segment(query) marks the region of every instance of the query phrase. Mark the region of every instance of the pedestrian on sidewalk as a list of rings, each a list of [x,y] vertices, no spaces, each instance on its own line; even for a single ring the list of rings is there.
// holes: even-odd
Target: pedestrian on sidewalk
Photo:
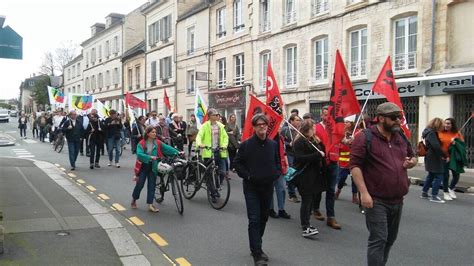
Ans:
[[[69,159],[72,172],[76,167],[76,161],[79,153],[80,145],[84,132],[82,121],[77,115],[76,111],[72,110],[74,111],[70,111],[68,119],[64,122],[62,130],[66,137],[68,146]]]
[[[22,112],[20,118],[18,120],[18,127],[20,130],[20,137],[26,139],[26,132],[28,121],[28,120],[24,112]]]
[[[447,158],[444,168],[443,184],[444,196],[444,200],[449,201],[457,198],[454,190],[460,178],[460,173],[452,169],[451,168],[451,172],[453,177],[451,183],[449,183],[449,165],[452,158],[451,158],[449,150],[452,145],[455,145],[457,139],[462,142],[464,142],[464,137],[458,129],[454,118],[448,118],[444,120],[444,128],[438,134],[441,144],[442,149]]]
[[[422,134],[427,150],[424,161],[425,165],[425,169],[428,173],[422,191],[421,199],[428,199],[432,202],[439,203],[446,203],[438,195],[439,189],[444,177],[446,161],[448,155],[443,152],[438,134],[443,129],[443,120],[440,118],[433,118],[428,124]],[[432,188],[432,194],[429,198],[428,192],[431,186]]]
[[[365,209],[366,225],[369,232],[367,254],[368,266],[374,266],[386,265],[390,250],[397,237],[402,211],[404,195],[408,194],[409,182],[407,170],[415,166],[417,161],[410,144],[402,133],[400,126],[403,115],[401,109],[395,104],[387,102],[378,106],[376,110],[377,124],[370,127],[362,133],[356,135],[351,147],[351,154],[349,168],[356,184],[361,194],[361,203]]]
[[[249,241],[251,253],[253,257],[255,265],[267,265],[268,257],[262,250],[262,240],[269,214],[269,209],[273,191],[273,183],[281,174],[281,169],[279,152],[277,143],[273,140],[269,139],[266,134],[268,127],[269,119],[263,114],[257,114],[252,117],[252,125],[255,132],[254,135],[242,143],[234,161],[234,166],[238,174],[243,180],[243,189],[246,205],[249,223],[248,228]]]
[[[312,209],[312,205],[318,195],[322,192],[327,189],[326,168],[325,159],[323,156],[314,146],[324,152],[324,147],[319,139],[314,135],[314,125],[312,121],[306,121],[301,124],[300,131],[305,137],[298,135],[294,142],[294,154],[295,158],[294,163],[294,167],[299,173],[292,181],[297,187],[302,199],[302,202],[300,208],[300,220],[302,228],[302,236],[307,237],[315,235],[319,233],[317,229],[310,224],[310,220]]]
[[[33,138],[39,138],[38,124],[38,120],[37,117],[36,112],[34,112],[31,114],[30,123],[32,130],[32,134]]]
[[[138,177],[138,180],[132,194],[131,208],[136,209],[137,205],[136,201],[139,199],[141,191],[144,186],[146,180],[147,183],[147,202],[149,211],[154,212],[159,212],[159,209],[154,206],[153,203],[156,187],[156,183],[160,161],[163,156],[176,156],[179,152],[179,151],[157,139],[156,134],[156,129],[149,125],[146,129],[144,139],[141,140],[137,146],[137,159],[142,163]]]
[[[120,168],[119,160],[120,158],[121,142],[120,144],[121,138],[121,130],[123,126],[121,120],[116,111],[113,109],[109,111],[109,117],[105,121],[107,141],[107,144],[109,160],[108,166],[111,166],[114,160],[116,168]],[[115,161],[114,156],[113,152],[115,148]]]
[[[44,111],[39,118],[38,121],[39,131],[40,137],[40,141],[44,143],[45,142],[45,138],[47,133],[47,119],[46,114]]]
[[[89,157],[90,165],[90,169],[100,168],[99,162],[100,158],[100,149],[104,142],[105,136],[104,135],[105,124],[99,120],[99,116],[95,113],[91,113],[89,116],[89,122],[87,128],[87,136],[88,140],[87,142],[89,146],[87,148],[90,154],[90,159]]]

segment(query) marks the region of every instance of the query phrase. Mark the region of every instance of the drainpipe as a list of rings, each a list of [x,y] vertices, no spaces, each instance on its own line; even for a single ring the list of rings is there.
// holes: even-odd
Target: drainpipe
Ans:
[[[148,45],[147,38],[148,29],[147,24],[147,20],[146,15],[144,15],[145,19],[145,26],[144,24],[145,30],[145,42],[144,61],[144,100],[147,105],[148,105],[147,96],[147,55],[147,49]],[[144,115],[149,112],[147,111],[149,110],[143,110],[142,108],[142,115]]]
[[[177,26],[178,22],[177,18],[178,12],[176,12],[176,20],[174,30],[175,28],[174,41],[174,46],[173,44],[174,50],[174,57],[175,73],[174,92],[174,101],[175,111],[178,112],[178,99],[177,101],[178,93],[178,88],[177,90],[178,82],[178,76],[177,57],[177,44],[178,40],[177,35]],[[178,5],[176,8],[177,11],[178,7]]]

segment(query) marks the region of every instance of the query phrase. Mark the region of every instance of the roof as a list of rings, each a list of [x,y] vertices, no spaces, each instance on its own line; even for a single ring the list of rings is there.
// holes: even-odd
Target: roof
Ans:
[[[189,11],[185,13],[178,17],[177,22],[181,21],[194,15],[208,8],[209,6],[210,5],[206,2],[208,1],[204,1],[197,5]]]
[[[83,59],[83,55],[81,50],[81,53],[77,56],[64,66],[64,68],[65,68]]]
[[[160,5],[166,1],[167,0],[156,0],[155,2],[148,5],[144,7],[143,8],[141,11],[143,14],[146,14],[151,11],[156,7]]]
[[[138,44],[130,49],[124,52],[121,59],[122,62],[139,54],[144,53],[145,53],[146,44],[145,41],[143,41]]]
[[[111,25],[107,28],[99,32],[98,32],[93,36],[81,43],[81,47],[82,46],[86,45],[95,39],[99,38],[100,37],[106,33],[110,31],[118,26],[121,26],[124,22],[124,18],[123,18],[118,22],[116,22]],[[101,23],[97,23],[92,26],[99,24]],[[101,24],[104,25],[105,28],[105,24]]]

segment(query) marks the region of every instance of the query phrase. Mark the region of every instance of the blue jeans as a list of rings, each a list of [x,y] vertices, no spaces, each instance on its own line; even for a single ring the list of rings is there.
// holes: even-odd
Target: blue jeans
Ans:
[[[290,198],[292,198],[296,197],[296,185],[293,185],[295,184],[291,182],[287,182],[288,194]],[[290,167],[292,166],[294,161],[294,157],[291,155],[287,155],[288,164]]]
[[[123,127],[120,131],[120,137],[121,135],[120,143],[122,146],[126,144],[125,135],[125,130]]]
[[[347,178],[350,173],[350,170],[347,168],[339,168],[337,185],[338,189],[342,189],[344,186]],[[352,193],[354,194],[357,193],[357,188],[351,176],[352,189]]]
[[[262,250],[262,240],[265,230],[266,224],[268,220],[270,203],[273,189],[273,183],[256,185],[248,181],[244,180],[243,185],[243,190],[246,204],[248,220],[249,220],[248,229],[249,241],[250,249],[253,255],[261,254]]]
[[[434,197],[438,195],[439,189],[440,186],[444,176],[442,173],[435,173],[429,172],[424,183],[424,185],[422,191],[426,193],[427,193],[430,187],[431,185],[432,187],[432,196]]]
[[[451,171],[453,178],[450,184],[449,183],[449,166],[449,162],[445,164],[445,169],[443,181],[443,188],[444,192],[448,192],[448,186],[449,188],[449,189],[454,190],[460,178],[460,174],[452,170]],[[449,186],[447,185],[449,184]]]
[[[121,146],[120,143],[120,139],[116,139],[113,137],[109,138],[107,138],[107,140],[108,146],[107,144],[109,160],[111,162],[113,159],[113,149],[115,149],[115,163],[119,163],[120,153]]]
[[[147,181],[147,201],[146,199],[147,204],[152,204],[153,202],[154,197],[155,193],[157,176],[151,170],[147,170],[143,166],[140,172],[139,178],[134,188],[132,196],[134,200],[138,200],[140,196],[140,194],[144,186],[146,179]]]
[[[285,188],[285,180],[283,175],[281,175],[273,184],[276,196],[277,196],[278,209],[280,210],[284,210],[285,208],[285,193],[286,195]],[[274,208],[274,201],[273,192],[271,201],[270,208],[272,211]]]
[[[69,159],[71,167],[75,168],[76,166],[75,164],[79,153],[80,145],[81,142],[77,141],[67,141],[69,157]]]
[[[326,198],[325,202],[326,206],[326,213],[328,218],[334,218],[335,216],[335,212],[334,208],[335,204],[335,189],[337,182],[338,166],[336,162],[331,162],[328,166],[327,172],[327,176],[328,186],[326,193]],[[319,211],[319,208],[322,196],[322,192],[315,197],[314,208],[315,211]]]

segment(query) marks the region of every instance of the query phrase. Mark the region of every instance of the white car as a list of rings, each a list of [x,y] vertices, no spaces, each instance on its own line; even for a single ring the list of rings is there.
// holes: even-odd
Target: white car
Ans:
[[[0,109],[0,122],[7,122],[8,124],[9,120],[9,115],[8,110],[6,110],[2,109],[1,111]]]

